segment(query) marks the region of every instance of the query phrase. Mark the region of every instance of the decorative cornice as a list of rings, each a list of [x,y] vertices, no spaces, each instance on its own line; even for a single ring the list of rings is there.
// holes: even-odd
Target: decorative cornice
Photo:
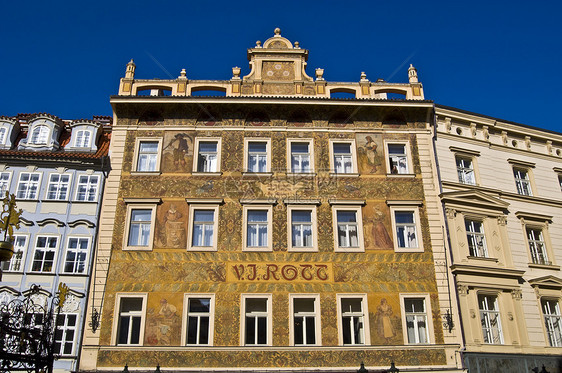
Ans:
[[[451,266],[452,272],[456,274],[471,274],[483,276],[494,277],[501,277],[519,279],[524,275],[525,271],[521,270],[502,268],[494,268],[471,265],[459,264],[455,264]]]
[[[188,204],[222,204],[224,203],[224,199],[222,198],[187,198],[185,199]]]

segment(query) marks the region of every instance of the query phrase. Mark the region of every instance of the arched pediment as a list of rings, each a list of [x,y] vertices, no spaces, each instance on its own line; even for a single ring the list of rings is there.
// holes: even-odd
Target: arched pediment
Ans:
[[[278,27],[274,31],[274,36],[266,40],[264,44],[263,43],[263,48],[268,49],[292,49],[293,47],[292,43],[287,39],[281,36],[281,31]]]
[[[65,223],[59,220],[52,218],[48,218],[36,222],[40,226],[44,226],[48,224],[53,224],[59,227],[65,226]]]
[[[80,225],[83,225],[89,228],[91,228],[95,227],[95,224],[85,219],[81,219],[70,222],[68,222],[68,226],[72,228],[76,227]]]

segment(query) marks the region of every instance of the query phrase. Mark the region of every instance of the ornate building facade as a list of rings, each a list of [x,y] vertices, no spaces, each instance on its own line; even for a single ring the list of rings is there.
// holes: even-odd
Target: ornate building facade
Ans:
[[[274,36],[248,50],[251,72],[241,78],[241,68],[234,68],[231,81],[190,81],[184,69],[175,80],[137,80],[132,60],[119,86],[119,94],[110,98],[114,113],[110,170],[104,195],[95,268],[89,294],[89,319],[92,312],[101,314],[100,328],[87,327],[83,342],[80,370],[121,371],[127,364],[129,369],[189,371],[201,369],[251,371],[278,370],[355,371],[363,361],[368,369],[388,368],[393,361],[399,369],[451,372],[461,370],[459,321],[451,308],[456,304],[454,289],[449,286],[442,213],[432,134],[433,103],[425,100],[415,67],[408,70],[409,83],[370,82],[364,73],[356,83],[329,83],[318,68],[314,79],[305,73],[308,51],[282,37],[278,28]],[[202,91],[217,91],[222,97],[197,96]],[[348,100],[334,98],[342,92],[354,97]]]
[[[452,271],[457,289],[465,343],[464,361],[469,371],[488,372],[502,371],[527,372],[544,365],[549,372],[562,372],[562,318],[560,310],[562,299],[562,279],[560,268],[562,259],[562,134],[526,126],[452,108],[436,105],[436,148],[443,192],[441,196],[446,214],[452,258]]]
[[[18,297],[33,296],[35,304],[44,306],[49,298],[56,294],[60,283],[65,283],[71,290],[58,318],[54,353],[61,357],[55,364],[55,370],[70,371],[77,369],[77,360],[85,318],[86,294],[89,286],[101,201],[105,173],[109,164],[107,157],[109,146],[111,127],[111,117],[95,117],[91,120],[64,120],[49,114],[21,114],[16,117],[0,117],[0,192],[3,198],[7,192],[16,196],[18,208],[23,210],[20,226],[14,236],[14,254],[9,262],[2,262],[2,281],[0,285],[0,303],[5,304]],[[39,293],[31,295],[31,285],[40,285]]]

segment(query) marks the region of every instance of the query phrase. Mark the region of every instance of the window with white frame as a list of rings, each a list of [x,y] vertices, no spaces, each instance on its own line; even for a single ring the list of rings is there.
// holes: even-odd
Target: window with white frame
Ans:
[[[74,146],[77,147],[82,148],[86,148],[91,146],[91,131],[85,130],[78,130],[76,135],[75,142]]]
[[[415,249],[420,247],[418,238],[417,217],[416,211],[402,210],[394,210],[394,219],[396,243],[396,247],[403,249]]]
[[[562,319],[559,300],[555,299],[541,299],[541,303],[545,326],[546,331],[548,339],[549,345],[553,347],[562,347]]]
[[[24,235],[14,235],[13,246],[14,253],[9,261],[3,261],[1,265],[2,271],[19,272],[23,271],[23,267],[25,262],[25,255],[27,247],[28,236]]]
[[[290,229],[289,248],[293,250],[314,250],[316,246],[315,239],[316,241],[315,232],[316,211],[315,207],[307,206],[289,206],[287,212],[290,220],[289,225]]]
[[[365,297],[341,297],[339,299],[341,332],[340,333],[341,343],[344,345],[362,345],[366,344],[366,336],[368,332],[366,325],[366,321],[368,314],[366,310],[366,301]]]
[[[339,174],[350,174],[357,173],[356,159],[355,152],[355,144],[353,141],[347,142],[335,141],[331,141],[332,164],[332,169],[334,173]]]
[[[56,253],[58,245],[58,236],[37,236],[32,265],[31,271],[36,272],[53,272],[53,268],[55,263]]]
[[[50,173],[46,199],[51,200],[66,200],[67,198],[70,186],[70,174],[51,174]]]
[[[404,307],[404,313],[406,325],[406,332],[408,340],[408,343],[415,344],[425,344],[429,342],[428,312],[426,308],[426,298],[407,297],[403,299]]]
[[[118,297],[119,310],[117,322],[116,345],[142,345],[144,316],[145,310],[145,297],[123,296]]]
[[[338,248],[359,248],[359,228],[360,219],[358,219],[358,214],[357,210],[346,210],[342,209],[336,211],[337,229],[337,240]]]
[[[93,202],[97,200],[98,191],[99,185],[99,175],[78,175],[78,184],[76,190],[76,201]]]
[[[214,316],[214,296],[202,294],[203,295],[187,295],[186,298],[187,309],[186,322],[187,323],[185,341],[186,345],[212,345],[212,335]]]
[[[7,128],[5,127],[1,127],[0,130],[0,145],[2,145],[4,144],[6,140]]]
[[[546,265],[550,264],[547,253],[545,241],[543,237],[542,229],[538,228],[527,227],[526,230],[527,238],[531,256],[532,263]]]
[[[89,245],[89,238],[85,237],[69,237],[67,245],[65,262],[64,267],[64,273],[73,273],[77,274],[81,273],[85,273],[86,269],[86,262]]]
[[[561,190],[562,192],[562,174],[559,174],[558,177],[558,182]]]
[[[36,145],[40,145],[47,144],[48,138],[50,132],[50,128],[48,126],[44,125],[38,125],[33,128],[32,133],[30,139],[30,143]]]
[[[476,185],[475,173],[472,159],[460,156],[456,156],[456,163],[458,178],[460,183],[472,185]]]
[[[78,315],[73,313],[61,313],[56,316],[56,326],[54,339],[55,343],[54,348],[54,353],[57,355],[68,356],[74,354],[75,346],[75,341],[77,334],[77,323]]]
[[[19,199],[37,199],[40,183],[41,173],[35,173],[23,172],[20,173],[16,196]]]
[[[513,170],[517,191],[518,194],[528,196],[532,196],[532,192],[530,179],[528,170],[519,168],[514,168]]]
[[[391,174],[409,174],[408,160],[407,149],[407,144],[401,143],[396,144],[392,143],[388,143],[387,148],[389,164]]]
[[[216,250],[218,222],[218,205],[190,205],[190,216],[189,249],[194,250]]]
[[[312,145],[312,141],[289,141],[288,145],[289,149],[289,157],[290,163],[289,168],[291,173],[309,173],[313,172]]]
[[[497,295],[478,294],[478,300],[482,330],[484,343],[493,344],[503,344],[503,337]]]
[[[220,140],[202,139],[196,139],[196,146],[197,152],[196,161],[196,165],[195,169],[199,172],[208,173],[216,173],[220,171]]]
[[[247,296],[243,296],[243,312],[244,322],[243,345],[271,345],[271,297]]]
[[[271,251],[272,247],[271,237],[272,221],[272,210],[271,206],[255,206],[252,205],[248,206],[244,206],[245,232],[244,233],[244,246],[245,250],[262,251]]]
[[[319,345],[319,328],[317,324],[320,322],[319,313],[319,302],[318,297],[312,297],[301,295],[290,297],[292,318],[292,339],[293,345]]]
[[[11,174],[10,172],[0,172],[0,198],[4,198],[6,191],[9,191],[10,182]]]
[[[246,171],[252,173],[263,173],[270,172],[270,162],[269,158],[270,141],[265,139],[263,140],[255,140],[245,139],[247,152],[246,157]]]
[[[487,247],[486,244],[484,231],[483,222],[469,219],[465,219],[465,226],[467,237],[469,251],[469,255],[475,257],[488,257]]]
[[[136,171],[139,172],[157,172],[159,169],[158,161],[159,159],[159,153],[160,141],[148,141],[142,140],[138,142],[138,149]]]
[[[156,213],[156,205],[147,203],[145,204],[132,204],[127,206],[126,228],[124,238],[124,249],[133,250],[151,250],[152,248],[155,226],[154,221]]]

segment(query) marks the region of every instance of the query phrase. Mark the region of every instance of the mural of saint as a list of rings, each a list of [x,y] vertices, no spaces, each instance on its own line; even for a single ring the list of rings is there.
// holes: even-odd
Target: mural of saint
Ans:
[[[360,172],[363,173],[380,174],[384,173],[383,158],[382,152],[383,152],[381,135],[371,134],[357,134],[358,154],[358,160],[360,168]]]
[[[390,304],[388,303],[386,298],[382,298],[380,303],[377,309],[376,315],[377,333],[379,337],[383,338],[388,345],[396,334],[392,322],[391,318],[393,315],[393,310]]]

